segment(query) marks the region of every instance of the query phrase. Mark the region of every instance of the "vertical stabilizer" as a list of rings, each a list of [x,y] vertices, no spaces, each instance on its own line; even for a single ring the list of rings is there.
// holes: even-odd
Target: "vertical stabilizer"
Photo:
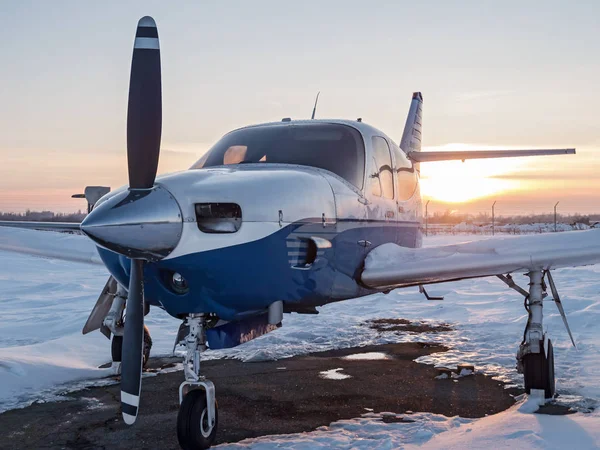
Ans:
[[[422,131],[422,112],[423,98],[421,92],[415,92],[413,94],[408,115],[400,144],[400,147],[404,152],[409,153],[414,151],[418,152],[421,151]]]

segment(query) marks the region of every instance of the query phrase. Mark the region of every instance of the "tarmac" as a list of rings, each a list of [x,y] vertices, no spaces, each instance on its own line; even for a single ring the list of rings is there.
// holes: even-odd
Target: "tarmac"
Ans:
[[[376,412],[393,412],[399,414],[397,422],[408,412],[416,411],[471,418],[497,413],[511,406],[518,391],[505,389],[502,383],[480,374],[455,379],[436,379],[438,373],[433,366],[413,362],[420,356],[447,350],[442,346],[418,343],[404,343],[326,351],[281,360],[247,363],[229,359],[202,362],[202,371],[216,386],[219,421],[217,443],[236,442],[247,438],[276,434],[285,434],[310,431],[338,420],[359,417],[370,409]],[[90,388],[67,395],[68,401],[41,403],[0,414],[0,449],[177,449],[176,422],[178,407],[178,386],[184,380],[181,370],[144,377],[140,413],[135,426],[127,427],[121,419],[118,384]],[[151,371],[167,368],[180,360],[173,358],[152,358],[150,362]],[[386,359],[343,358],[347,356],[372,352],[384,353]],[[350,377],[343,379],[327,379],[321,373],[335,369]]]

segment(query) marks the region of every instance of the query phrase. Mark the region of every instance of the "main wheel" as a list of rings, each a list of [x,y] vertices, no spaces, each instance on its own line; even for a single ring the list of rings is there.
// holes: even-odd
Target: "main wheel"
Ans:
[[[177,421],[177,434],[179,443],[182,449],[187,450],[206,449],[210,448],[214,441],[216,436],[218,424],[218,410],[215,403],[215,425],[211,427],[208,421],[208,410],[205,390],[200,389],[196,389],[189,392],[184,398],[179,410]]]
[[[111,346],[111,354],[113,362],[121,362],[122,358],[122,349],[123,337],[121,336],[113,335]],[[150,356],[150,352],[152,345],[152,341],[149,330],[146,325],[144,328],[144,335],[143,358],[143,367],[146,367]]]
[[[529,353],[523,357],[523,368],[525,389],[528,395],[532,389],[539,389],[545,391],[545,398],[553,398],[555,394],[554,356],[552,343],[548,339],[547,357],[544,347],[544,341],[540,341],[540,354]]]

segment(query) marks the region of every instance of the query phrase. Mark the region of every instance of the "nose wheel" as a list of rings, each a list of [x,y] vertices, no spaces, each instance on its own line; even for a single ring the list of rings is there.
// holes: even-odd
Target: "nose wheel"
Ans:
[[[215,388],[213,383],[200,374],[200,353],[206,350],[206,338],[205,334],[206,318],[204,314],[190,314],[187,318],[188,334],[185,339],[186,349],[183,365],[186,380],[180,385],[179,392],[180,407],[177,419],[177,434],[179,443],[182,449],[186,450],[199,449],[209,449],[215,441],[218,425],[218,410],[215,395]]]
[[[177,434],[179,443],[182,449],[188,450],[197,449],[207,449],[211,447],[216,437],[218,422],[218,409],[215,401],[213,423],[209,417],[209,413],[206,392],[202,389],[193,389],[187,393],[184,397],[180,407],[177,419]]]

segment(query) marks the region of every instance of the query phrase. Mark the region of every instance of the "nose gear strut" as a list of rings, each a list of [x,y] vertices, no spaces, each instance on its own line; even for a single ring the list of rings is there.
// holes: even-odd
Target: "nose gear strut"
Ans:
[[[177,432],[179,442],[182,448],[191,448],[206,449],[210,447],[215,440],[218,424],[218,411],[215,396],[215,388],[213,383],[200,374],[200,368],[201,353],[207,349],[205,332],[207,319],[206,314],[190,314],[186,320],[186,325],[190,330],[185,339],[186,351],[183,363],[185,381],[180,385],[179,392],[180,407],[177,419]]]

